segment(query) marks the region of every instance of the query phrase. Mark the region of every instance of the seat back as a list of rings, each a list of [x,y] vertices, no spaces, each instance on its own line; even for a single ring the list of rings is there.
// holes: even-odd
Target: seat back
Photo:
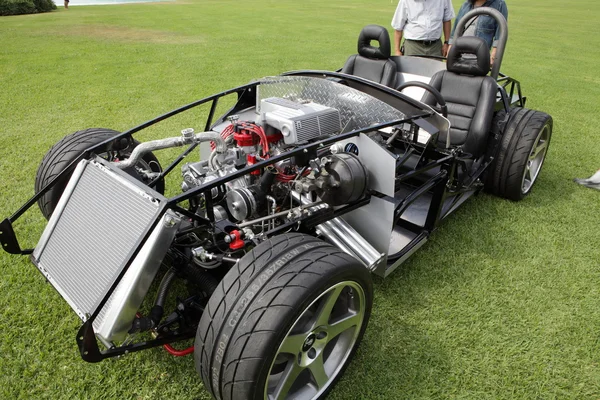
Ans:
[[[397,71],[396,76],[396,88],[407,82],[420,82],[429,84],[434,74],[446,69],[446,63],[439,60],[413,56],[392,56],[390,59],[395,62]],[[420,87],[410,86],[400,91],[404,94],[416,100],[420,101],[426,91]]]
[[[358,76],[393,88],[396,81],[396,64],[390,60],[391,50],[389,34],[384,27],[377,25],[369,25],[361,30],[358,41],[358,54],[349,57],[341,71],[343,73]],[[378,41],[379,47],[372,46],[370,41]]]
[[[429,84],[440,92],[447,103],[448,111],[448,118],[451,124],[450,133],[450,143],[454,146],[462,146],[464,152],[472,154],[476,159],[485,152],[488,135],[491,127],[498,85],[494,79],[487,75],[490,69],[490,56],[489,49],[484,40],[477,37],[470,36],[457,38],[449,53],[447,60],[447,70],[436,73]],[[426,92],[421,100],[434,108],[437,104],[435,98]],[[439,145],[446,144],[446,134],[441,134],[438,139]]]

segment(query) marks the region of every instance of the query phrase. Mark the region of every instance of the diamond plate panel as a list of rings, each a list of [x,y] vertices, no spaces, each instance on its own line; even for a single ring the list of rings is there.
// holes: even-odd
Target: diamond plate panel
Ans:
[[[374,125],[405,118],[405,114],[389,105],[369,95],[354,89],[329,80],[318,78],[295,76],[261,78],[257,96],[257,104],[260,108],[260,101],[265,98],[276,97],[287,99],[297,102],[307,102],[311,101],[340,110],[343,132],[361,129]]]

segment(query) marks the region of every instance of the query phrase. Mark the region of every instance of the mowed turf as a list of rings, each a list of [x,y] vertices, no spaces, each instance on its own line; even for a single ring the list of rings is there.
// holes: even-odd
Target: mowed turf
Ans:
[[[600,398],[600,192],[576,186],[571,178],[590,176],[599,166],[600,35],[597,28],[600,12],[598,0],[561,1],[557,0],[508,1],[510,38],[502,71],[520,80],[530,108],[542,110],[554,116],[554,132],[548,158],[533,194],[519,204],[483,194],[471,200],[436,231],[428,244],[386,280],[375,279],[375,301],[369,327],[355,359],[331,395],[332,399],[596,399]],[[186,103],[257,78],[295,69],[338,69],[355,49],[361,27],[373,23],[389,27],[396,1],[317,0],[186,0],[165,3],[61,8],[48,14],[0,18],[0,211],[4,219],[33,195],[34,174],[45,152],[65,134],[91,126],[123,130]],[[209,399],[194,369],[192,357],[174,358],[159,348],[92,365],[80,360],[74,340],[80,320],[26,258],[0,254],[0,398]],[[162,124],[139,137],[144,140],[178,135],[181,129],[192,126],[201,131],[204,112],[196,112]],[[18,223],[21,242],[33,246],[45,223],[35,208]],[[120,221],[107,221],[104,230]]]

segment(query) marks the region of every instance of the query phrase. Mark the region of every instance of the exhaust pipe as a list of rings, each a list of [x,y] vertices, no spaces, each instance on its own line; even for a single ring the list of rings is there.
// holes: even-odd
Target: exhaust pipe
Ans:
[[[353,227],[340,217],[337,217],[316,226],[317,233],[325,238],[343,251],[357,259],[371,271],[375,270],[380,263],[384,259],[385,254],[379,252],[354,229]],[[292,190],[291,194],[294,200],[304,205],[310,205],[311,201],[305,197],[301,196],[298,192]],[[323,204],[319,206],[310,207],[311,209],[316,210],[327,206]]]

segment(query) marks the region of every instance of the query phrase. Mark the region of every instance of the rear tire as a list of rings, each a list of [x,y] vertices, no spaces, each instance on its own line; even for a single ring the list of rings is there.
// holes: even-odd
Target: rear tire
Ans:
[[[544,162],[551,139],[553,124],[551,116],[543,112],[521,108],[516,108],[511,110],[509,119],[506,125],[496,158],[490,168],[490,173],[487,179],[486,186],[489,191],[501,197],[516,201],[521,200],[530,193],[538,177]]]
[[[194,356],[197,370],[206,388],[218,400],[250,400],[274,398],[294,398],[321,399],[331,389],[349,363],[365,331],[372,307],[372,285],[370,273],[361,263],[335,247],[311,236],[300,234],[285,234],[262,243],[246,254],[226,275],[210,299],[199,323],[196,338]]]
[[[39,192],[87,149],[121,133],[114,130],[102,128],[91,128],[84,130],[78,131],[68,135],[54,145],[45,155],[38,168],[35,181],[35,193]],[[38,205],[45,218],[49,219],[57,204],[67,184],[71,174],[67,174],[38,200]],[[139,143],[130,137],[121,139],[118,143],[112,142],[100,149],[96,150],[96,154],[110,160],[116,155],[121,159],[126,159]],[[152,152],[142,156],[141,164],[155,172],[161,172],[160,164]],[[156,183],[155,190],[162,194],[164,190],[164,181],[162,180]],[[129,172],[135,175],[135,170]]]

